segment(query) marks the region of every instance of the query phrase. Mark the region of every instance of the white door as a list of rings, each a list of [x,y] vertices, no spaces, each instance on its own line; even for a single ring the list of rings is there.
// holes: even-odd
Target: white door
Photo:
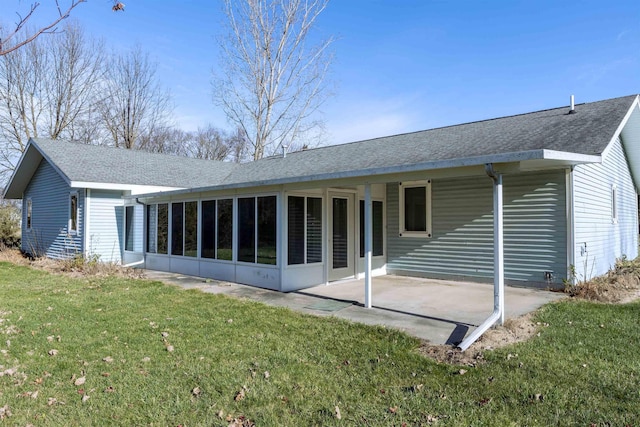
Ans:
[[[329,214],[329,281],[334,281],[348,278],[355,277],[355,261],[354,242],[355,238],[354,215],[354,198],[353,194],[343,193],[330,193]]]

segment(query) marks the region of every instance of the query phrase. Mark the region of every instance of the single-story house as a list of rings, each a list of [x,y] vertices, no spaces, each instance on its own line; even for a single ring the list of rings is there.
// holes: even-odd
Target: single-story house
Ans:
[[[493,281],[497,253],[501,254],[500,273],[507,284],[548,287],[605,273],[620,256],[638,256],[638,189],[640,185],[640,99],[635,95],[494,119],[290,153],[242,164],[203,160],[43,139],[31,139],[4,192],[6,199],[23,199],[22,248],[25,252],[57,258],[81,255],[124,264],[226,280],[285,292],[345,279],[389,274],[486,281]]]

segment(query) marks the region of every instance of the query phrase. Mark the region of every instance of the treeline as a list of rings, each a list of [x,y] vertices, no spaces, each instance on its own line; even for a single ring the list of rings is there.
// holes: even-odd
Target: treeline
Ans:
[[[0,58],[0,189],[5,184],[31,137],[69,140],[89,144],[111,145],[125,149],[135,149],[217,160],[242,161],[246,156],[246,139],[241,131],[228,132],[210,125],[192,132],[183,130],[173,120],[173,103],[169,91],[162,87],[156,76],[157,65],[140,46],[126,52],[109,52],[104,42],[88,36],[78,24],[69,21],[60,32],[40,38]]]

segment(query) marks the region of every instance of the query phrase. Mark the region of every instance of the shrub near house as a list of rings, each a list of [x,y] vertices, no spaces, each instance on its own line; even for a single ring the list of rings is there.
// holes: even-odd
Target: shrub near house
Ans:
[[[18,208],[13,204],[0,202],[0,248],[5,247],[10,247],[19,246],[20,242],[20,213]]]

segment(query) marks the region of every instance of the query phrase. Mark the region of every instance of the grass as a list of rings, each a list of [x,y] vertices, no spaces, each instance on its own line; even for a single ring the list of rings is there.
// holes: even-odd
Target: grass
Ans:
[[[156,282],[113,277],[76,279],[0,262],[0,390],[0,425],[81,425],[226,426],[235,421],[249,420],[258,426],[343,425],[491,425],[640,425],[640,331],[637,326],[640,304],[612,305],[572,301],[547,305],[537,315],[542,325],[539,338],[485,354],[486,363],[473,367],[449,366],[424,358],[415,351],[420,342],[402,333],[328,318],[315,318],[260,304],[166,286]]]

